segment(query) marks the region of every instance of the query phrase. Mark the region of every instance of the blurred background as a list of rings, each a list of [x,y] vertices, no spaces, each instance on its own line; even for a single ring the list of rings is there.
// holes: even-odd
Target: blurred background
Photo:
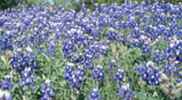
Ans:
[[[109,4],[114,3],[121,4],[125,2],[135,2],[139,3],[143,1],[147,1],[151,3],[156,2],[154,1],[158,1],[161,2],[166,3],[181,4],[182,2],[182,0],[0,0],[0,8],[1,10],[13,7],[25,6],[38,5],[53,5],[64,6],[64,7],[69,9],[72,8],[70,9],[75,9],[79,10],[81,6],[81,4],[85,3],[88,8],[92,8],[94,7],[94,3],[100,4],[102,3]]]

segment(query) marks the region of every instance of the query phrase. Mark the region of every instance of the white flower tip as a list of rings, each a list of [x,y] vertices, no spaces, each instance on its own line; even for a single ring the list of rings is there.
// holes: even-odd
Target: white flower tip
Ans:
[[[97,68],[103,68],[103,66],[99,65],[97,65]]]
[[[47,84],[49,84],[51,81],[48,79],[46,79],[45,82]]]
[[[74,66],[74,63],[68,62],[67,65],[70,66]]]

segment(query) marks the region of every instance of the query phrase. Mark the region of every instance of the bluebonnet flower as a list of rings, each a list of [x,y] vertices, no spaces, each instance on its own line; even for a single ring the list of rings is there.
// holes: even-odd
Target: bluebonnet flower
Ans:
[[[116,73],[115,74],[114,79],[119,82],[122,82],[124,79],[124,70],[122,69],[118,69]]]
[[[118,33],[110,31],[110,33],[109,31],[107,35],[108,39],[108,40],[115,41],[119,40],[118,39],[118,35],[119,37]]]
[[[70,87],[70,88],[79,90],[81,87],[83,83],[85,78],[84,79],[85,73],[85,72],[83,68],[79,67],[78,68],[74,70],[73,67],[74,65],[71,63],[69,64],[65,67],[64,76],[65,79]]]
[[[117,95],[119,96],[124,100],[133,100],[134,98],[134,94],[132,90],[130,89],[128,85],[123,85],[119,88],[118,89]]]
[[[99,65],[95,67],[92,71],[92,75],[93,79],[100,81],[103,81],[104,79],[104,71],[102,67],[102,66]]]
[[[53,40],[49,42],[51,43],[48,44],[48,55],[49,55],[53,57],[55,56],[56,50],[56,44]]]
[[[65,41],[63,45],[63,49],[62,47],[63,53],[66,58],[70,56],[72,52],[73,53],[75,50],[74,42],[73,44],[72,41]]]
[[[20,78],[20,83],[23,87],[27,86],[31,86],[32,90],[34,87],[34,75],[33,75],[36,68],[37,70],[37,63],[36,58],[33,53],[29,52],[22,52],[18,51],[20,52],[16,52],[12,58],[11,57],[10,64],[11,64],[13,69],[19,74],[20,74],[21,78],[20,76],[21,80]]]
[[[143,44],[141,48],[143,52],[144,53],[150,53],[151,49],[150,45],[144,44],[144,46]]]
[[[85,57],[84,57],[82,62],[80,63],[85,67],[83,68],[89,69],[93,69],[93,60],[89,58]]]
[[[107,54],[108,49],[108,45],[106,44],[101,44],[103,43],[99,44],[96,44],[95,46],[96,52],[97,50],[96,54],[96,58]]]
[[[4,26],[2,25],[7,21],[5,19],[1,19],[0,24],[0,26]]]
[[[175,81],[178,83],[182,83],[182,78],[180,78]]]
[[[160,83],[160,74],[159,70],[156,69],[150,66],[144,65],[145,66],[140,66],[136,68],[137,73],[139,74],[143,81],[144,80],[147,84],[152,85],[159,85]]]
[[[137,25],[137,24],[135,20],[135,16],[129,16],[127,23],[127,27],[132,29],[138,26]]]
[[[97,88],[93,88],[90,93],[88,97],[89,100],[101,100],[102,99],[101,96],[100,92]]]
[[[163,62],[164,62],[165,58],[165,54],[162,52],[158,51],[154,53],[153,56],[153,61],[159,64]]]
[[[83,68],[79,67],[75,70],[75,74],[77,75],[78,79],[78,80],[83,81],[84,81],[85,70]]]
[[[84,58],[82,53],[76,53],[78,52],[74,53],[73,53],[69,59],[70,62],[77,64],[79,64],[83,62]]]
[[[11,82],[11,77],[8,75],[4,77],[4,80],[0,81],[0,99],[3,100],[13,100],[13,98],[10,92],[10,91],[13,87],[12,80]]]
[[[88,45],[87,42],[88,44],[88,37],[83,34],[79,33],[75,32],[77,33],[74,33],[72,37],[71,37],[73,42],[79,46],[84,46],[84,47]],[[78,31],[79,31],[79,30],[78,29]]]
[[[180,41],[176,44],[176,48],[180,54],[182,51],[182,41]]]
[[[91,29],[90,30],[90,35],[95,39],[96,39],[100,37],[100,32],[96,29],[98,28],[93,28]]]
[[[56,30],[55,28],[56,39],[60,39],[62,34],[61,30],[58,28]]]
[[[167,59],[169,60],[176,57],[176,52],[175,48],[169,47],[170,48],[166,48],[165,53]]]
[[[4,81],[3,79],[0,83],[0,89],[5,90],[11,90],[13,86],[11,79],[11,78],[8,74],[6,77],[5,75]]]
[[[180,66],[180,64],[177,64],[173,63],[171,64],[166,64],[163,68],[163,70],[164,74],[165,74],[169,77],[171,77],[177,81],[175,82],[180,82],[180,81],[182,77],[182,73],[181,75],[182,69]]]
[[[29,66],[29,68],[25,68],[22,72],[21,70],[20,77],[21,75],[20,84],[23,86],[32,86],[33,88],[34,82],[33,69],[32,70]]]
[[[87,48],[89,49],[85,49],[85,51],[84,55],[86,59],[93,59],[95,56],[96,51],[93,47],[93,49],[91,48]]]
[[[160,35],[160,31],[161,32],[159,28],[158,30],[158,26],[148,26],[150,27],[146,26],[145,25],[145,30],[143,30],[149,34],[145,34],[147,35],[153,40],[157,39]]]
[[[108,18],[103,15],[104,16],[100,15],[102,16],[99,16],[98,21],[100,27],[105,26],[106,26],[108,21],[107,20]]]
[[[50,80],[46,80],[43,84],[42,82],[41,89],[41,96],[40,100],[53,100],[53,98],[55,95],[55,93],[52,87],[52,83],[51,85]]]
[[[182,53],[179,53],[181,54],[177,56],[176,59],[177,61],[182,62],[182,55],[181,57]]]
[[[84,57],[86,57],[86,59],[95,59],[100,57],[106,54],[107,54],[108,48],[108,46],[104,44],[96,43],[92,45],[91,45],[87,48],[86,48],[84,53]]]
[[[175,75],[173,74],[176,72],[176,68],[175,64],[166,64],[164,67],[164,73],[169,76]]]
[[[12,37],[8,35],[1,35],[0,38],[0,50],[3,51],[8,50],[12,50],[13,48]]]
[[[182,42],[178,42],[180,43],[177,43],[175,47],[176,49],[176,56],[177,54],[176,60],[180,62],[182,62]]]
[[[176,32],[176,34],[178,37],[182,37],[182,29],[178,29]]]
[[[64,79],[69,81],[70,79],[71,81],[71,76],[72,76],[74,69],[73,71],[73,66],[75,66],[71,63],[68,63],[65,68],[64,71]]]
[[[29,52],[25,53],[27,52],[24,53],[22,52],[16,52],[12,58],[11,57],[10,64],[12,65],[13,69],[20,73],[22,71],[27,67],[29,67],[33,69],[37,68],[37,62],[35,57],[33,53]]]

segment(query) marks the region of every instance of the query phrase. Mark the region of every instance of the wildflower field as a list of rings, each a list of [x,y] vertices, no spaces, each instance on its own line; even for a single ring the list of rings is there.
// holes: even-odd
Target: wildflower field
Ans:
[[[40,5],[36,4],[9,8],[0,10],[0,100],[182,100],[182,3],[175,3],[155,2],[151,0],[146,0],[140,3],[134,2],[128,2],[131,0],[125,0],[125,3],[119,1],[116,3],[109,3],[97,2],[100,0],[93,0],[91,5],[82,2],[78,5],[79,9],[70,8],[66,4],[59,6],[51,2]],[[74,1],[78,3],[79,0]]]

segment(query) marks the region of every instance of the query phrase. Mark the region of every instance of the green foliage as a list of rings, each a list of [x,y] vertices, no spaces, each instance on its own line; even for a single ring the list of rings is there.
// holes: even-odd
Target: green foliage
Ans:
[[[9,8],[15,6],[19,5],[17,4],[22,0],[0,0],[0,9],[4,9]]]
[[[30,5],[38,4],[42,3],[42,0],[27,0],[27,2],[26,3]]]
[[[182,3],[182,0],[170,0],[171,3],[177,4]]]

